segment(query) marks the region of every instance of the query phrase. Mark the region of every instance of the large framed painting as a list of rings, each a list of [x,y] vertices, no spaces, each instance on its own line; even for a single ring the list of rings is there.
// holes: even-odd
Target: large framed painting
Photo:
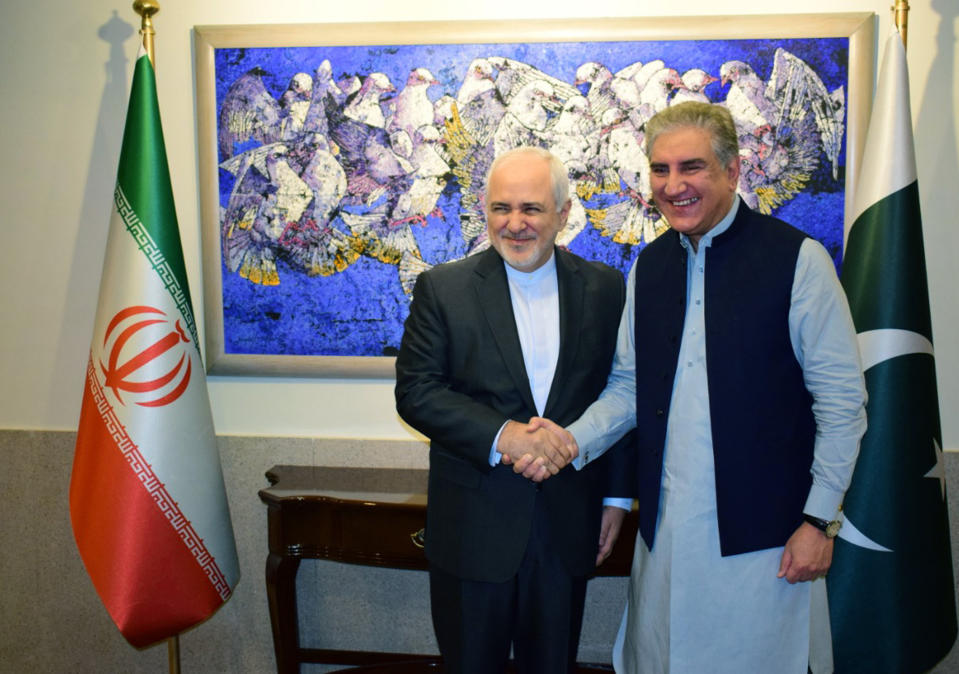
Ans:
[[[795,224],[822,242],[840,265],[844,225],[868,117],[874,66],[874,14],[809,15],[301,25],[196,26],[195,46],[207,362],[210,373],[391,378],[415,279],[423,269],[481,251],[486,247],[483,186],[486,170],[496,153],[525,143],[549,147],[568,167],[573,205],[569,222],[557,242],[584,257],[602,260],[626,273],[639,250],[668,226],[651,202],[643,146],[644,123],[655,111],[688,99],[726,104],[736,120],[741,148],[740,194],[746,204]]]

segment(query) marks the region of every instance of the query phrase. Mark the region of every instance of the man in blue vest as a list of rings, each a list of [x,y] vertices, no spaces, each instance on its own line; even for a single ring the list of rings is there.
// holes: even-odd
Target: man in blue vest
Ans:
[[[841,502],[850,481],[865,426],[865,390],[852,319],[830,257],[819,243],[781,221],[751,211],[736,194],[740,170],[737,133],[729,112],[718,104],[686,103],[664,109],[645,128],[653,199],[672,228],[643,250],[630,273],[613,368],[603,394],[569,429],[585,462],[636,425],[640,534],[637,539],[628,603],[614,656],[618,672],[808,672],[812,632],[828,637],[824,582],[818,580],[829,570]],[[537,480],[550,477],[525,459],[514,467]]]

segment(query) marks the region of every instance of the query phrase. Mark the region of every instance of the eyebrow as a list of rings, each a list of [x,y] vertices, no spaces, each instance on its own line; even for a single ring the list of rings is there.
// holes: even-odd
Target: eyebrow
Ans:
[[[547,205],[543,202],[534,202],[523,202],[519,205],[520,209],[526,209],[532,207],[540,208],[545,210]],[[504,207],[510,208],[511,206],[508,202],[502,201],[494,201],[489,203],[489,208]]]
[[[707,160],[700,158],[694,158],[679,162],[679,168],[685,170],[685,169],[698,168],[708,164]],[[650,162],[650,168],[655,170],[666,169],[668,168],[668,163],[664,162]]]

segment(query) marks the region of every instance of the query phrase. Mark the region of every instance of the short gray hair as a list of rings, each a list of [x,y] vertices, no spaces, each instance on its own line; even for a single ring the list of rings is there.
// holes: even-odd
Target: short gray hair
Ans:
[[[509,150],[497,156],[491,164],[486,176],[485,189],[485,198],[488,203],[489,191],[489,178],[503,160],[514,156],[526,154],[538,157],[548,162],[552,189],[556,209],[561,210],[569,198],[569,181],[567,169],[560,159],[548,150],[537,146],[521,146]]]
[[[653,116],[645,125],[645,143],[647,158],[651,157],[654,145],[659,135],[685,127],[696,127],[704,130],[710,135],[712,150],[723,167],[727,166],[730,162],[739,158],[738,134],[730,112],[722,105],[691,101],[668,107]]]

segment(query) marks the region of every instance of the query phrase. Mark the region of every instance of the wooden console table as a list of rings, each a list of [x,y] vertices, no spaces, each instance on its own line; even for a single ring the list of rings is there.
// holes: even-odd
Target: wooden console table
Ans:
[[[266,564],[266,582],[277,667],[280,674],[299,673],[300,662],[373,666],[391,663],[420,663],[424,669],[440,664],[438,655],[303,648],[299,646],[295,582],[301,559],[323,559],[347,563],[402,569],[428,569],[422,545],[426,505],[427,470],[342,468],[277,465],[266,472],[270,486],[259,491],[260,498],[267,505],[269,553]],[[623,531],[611,557],[598,569],[598,576],[620,576],[629,575],[637,524],[635,510],[626,519]]]

